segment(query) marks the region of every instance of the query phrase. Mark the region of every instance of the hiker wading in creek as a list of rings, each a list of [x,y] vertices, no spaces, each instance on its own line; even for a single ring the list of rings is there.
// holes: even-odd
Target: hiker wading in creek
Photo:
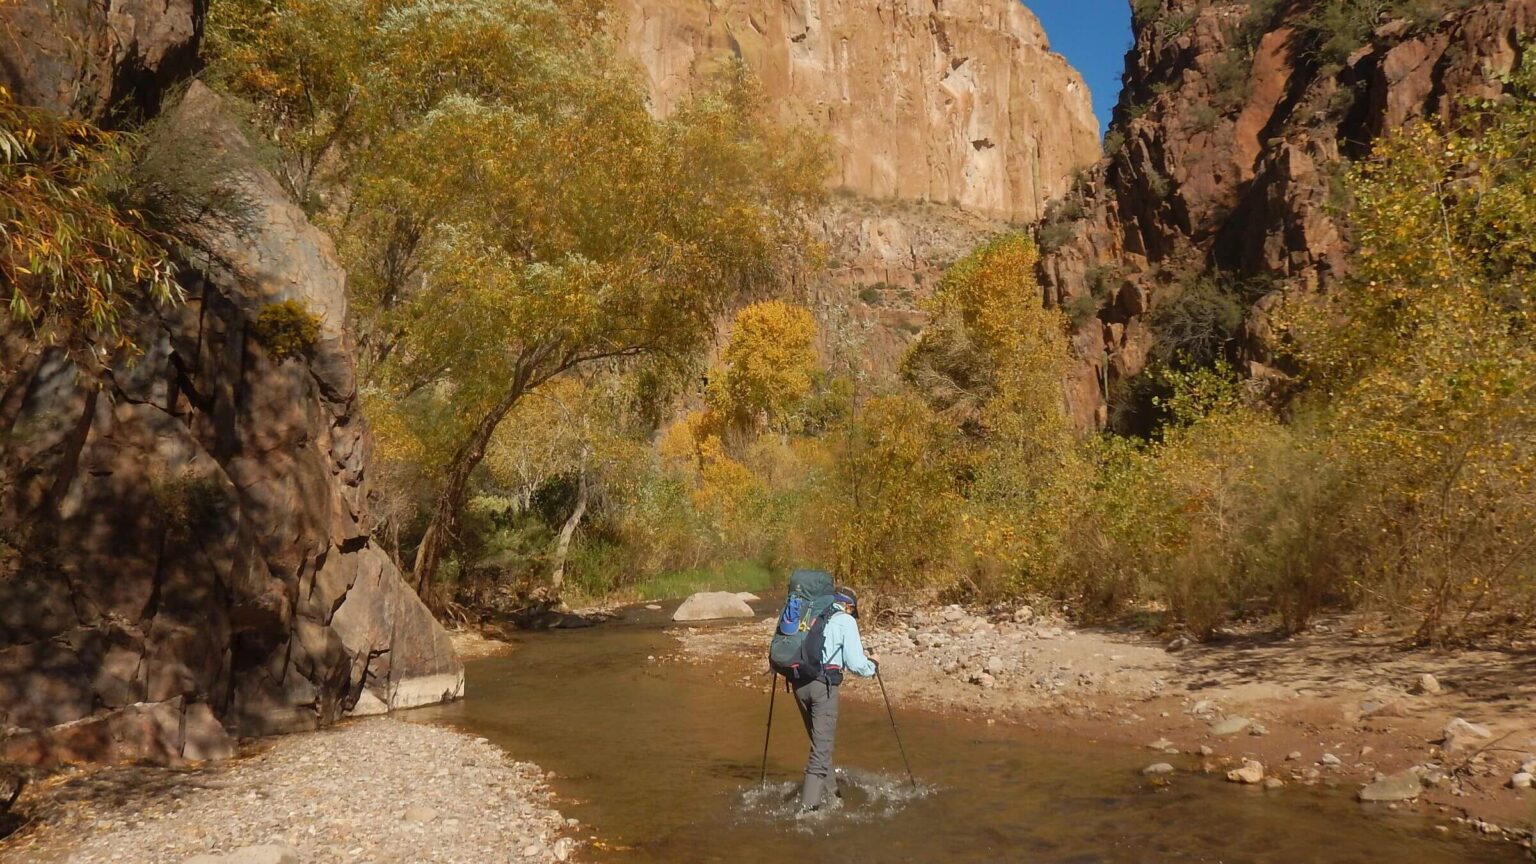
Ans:
[[[838,714],[838,691],[845,672],[868,678],[876,676],[878,656],[865,654],[857,625],[858,605],[856,591],[847,587],[837,587],[833,593],[833,602],[812,626],[807,643],[813,648],[817,635],[821,636],[820,673],[814,679],[793,683],[795,698],[810,740],[810,752],[801,793],[800,805],[802,812],[815,810],[824,805],[833,803],[837,796],[837,784],[832,764]]]

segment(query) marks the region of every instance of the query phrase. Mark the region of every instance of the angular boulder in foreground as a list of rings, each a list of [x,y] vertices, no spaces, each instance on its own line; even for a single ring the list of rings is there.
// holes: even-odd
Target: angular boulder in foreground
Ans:
[[[193,259],[183,306],[144,312],[131,323],[143,356],[91,375],[55,349],[20,359],[0,381],[0,534],[15,553],[0,557],[0,732],[12,732],[0,750],[18,761],[177,760],[223,755],[228,748],[204,721],[214,717],[235,736],[252,736],[317,728],[345,716],[456,698],[463,693],[462,668],[445,633],[370,537],[365,487],[370,438],[359,412],[354,366],[345,330],[344,275],[329,241],[264,170],[219,97],[195,81],[169,118],[184,151],[224,170],[237,207],[187,228]],[[290,300],[318,323],[318,338],[299,354],[280,356],[264,344],[256,323],[264,311]]]

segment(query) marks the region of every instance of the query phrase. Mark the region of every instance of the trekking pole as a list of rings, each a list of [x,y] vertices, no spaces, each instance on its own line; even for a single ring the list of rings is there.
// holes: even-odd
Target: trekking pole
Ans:
[[[913,789],[917,789],[917,785],[902,742],[888,695],[877,665],[875,678],[879,684],[896,741]]]
[[[766,772],[769,744],[777,687],[777,671],[770,671],[770,704],[765,733],[765,738],[763,748],[760,779],[760,786],[766,788]]]

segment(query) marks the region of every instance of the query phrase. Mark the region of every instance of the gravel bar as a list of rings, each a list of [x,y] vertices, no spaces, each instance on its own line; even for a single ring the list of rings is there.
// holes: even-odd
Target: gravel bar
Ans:
[[[536,766],[510,760],[493,744],[448,729],[379,717],[316,732],[268,740],[247,757],[188,770],[122,767],[71,772],[41,785],[20,804],[36,822],[0,845],[0,862],[181,864],[198,855],[227,855],[245,847],[272,844],[292,848],[301,864],[413,862],[538,862],[567,860],[575,841],[561,834],[577,829],[554,810],[544,774]]]

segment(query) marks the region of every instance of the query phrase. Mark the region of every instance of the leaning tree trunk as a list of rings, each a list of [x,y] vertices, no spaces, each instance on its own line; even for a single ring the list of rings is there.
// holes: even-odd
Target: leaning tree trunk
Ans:
[[[574,533],[584,515],[588,505],[589,491],[585,465],[585,447],[578,477],[577,499],[573,511],[562,527],[558,540],[555,556],[555,565],[551,580],[551,595],[558,598],[562,592],[570,544]]]
[[[418,547],[412,574],[418,595],[434,612],[440,609],[430,588],[445,551],[457,535],[459,517],[465,503],[471,474],[483,459],[487,447],[496,429],[524,392],[525,386],[518,384],[476,425],[470,437],[454,456],[443,488],[430,521]]]

